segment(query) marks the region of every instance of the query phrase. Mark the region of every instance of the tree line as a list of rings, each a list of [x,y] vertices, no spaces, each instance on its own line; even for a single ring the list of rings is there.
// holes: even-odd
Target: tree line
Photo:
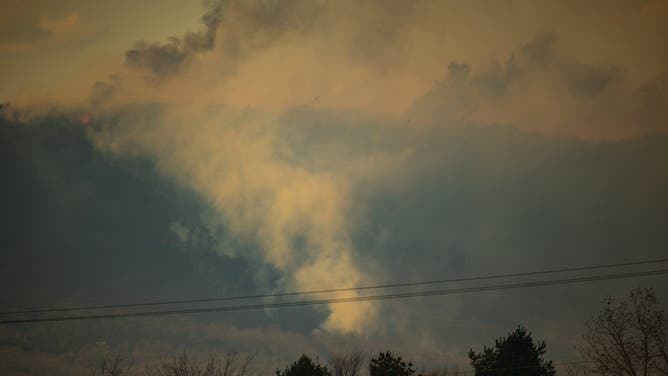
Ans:
[[[643,376],[668,375],[667,322],[665,312],[661,308],[653,289],[635,288],[623,299],[607,298],[601,311],[587,321],[582,345],[578,348],[582,361],[581,373],[616,376]],[[507,335],[495,340],[493,345],[484,347],[479,353],[470,348],[468,355],[475,376],[552,376],[556,374],[554,361],[545,359],[547,348],[545,341],[536,341],[526,328],[519,326]],[[356,351],[344,354],[332,354],[327,362],[322,363],[316,358],[303,354],[295,361],[281,369],[276,369],[275,376],[360,376],[364,370],[371,376],[432,376],[461,374],[457,372],[428,372],[416,373],[413,363],[388,350],[368,358],[364,352]],[[249,356],[242,358],[233,353],[218,357],[214,356],[203,362],[190,358],[185,353],[144,369],[146,376],[250,376],[253,358]],[[127,376],[136,374],[118,354],[115,358],[105,358],[94,368],[93,376]]]

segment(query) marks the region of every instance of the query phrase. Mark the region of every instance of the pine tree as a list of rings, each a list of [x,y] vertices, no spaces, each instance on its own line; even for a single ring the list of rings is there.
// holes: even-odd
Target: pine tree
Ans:
[[[481,353],[476,353],[471,349],[469,353],[471,364],[474,367],[476,376],[553,376],[555,373],[552,361],[547,361],[543,359],[546,349],[546,345],[544,341],[534,343],[531,333],[521,326],[507,336],[496,340],[494,347],[487,347],[486,345]]]

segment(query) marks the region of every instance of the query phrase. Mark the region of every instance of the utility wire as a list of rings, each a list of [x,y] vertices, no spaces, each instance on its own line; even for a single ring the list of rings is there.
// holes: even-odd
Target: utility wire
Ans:
[[[417,286],[474,281],[518,277],[560,273],[623,267],[662,263],[668,262],[668,258],[645,260],[640,261],[599,265],[595,265],[537,271],[500,274],[449,279],[393,283],[368,286],[290,292],[266,294],[223,297],[205,298],[148,302],[104,305],[92,305],[72,307],[37,308],[31,309],[0,312],[0,315],[5,315],[39,313],[60,312],[105,309],[126,308],[181,304],[206,303],[224,301],[285,297],[290,296],[319,294],[341,292],[359,291],[379,289]]]
[[[416,297],[503,290],[533,287],[579,283],[597,281],[661,275],[668,274],[668,269],[658,269],[646,271],[612,274],[593,276],[551,280],[482,286],[467,288],[437,290],[354,297],[296,301],[290,302],[267,303],[216,307],[134,312],[125,312],[70,316],[58,316],[35,318],[1,320],[0,324],[11,324],[66,321],[119,318],[159,316],[216,312],[242,311],[264,309],[319,305],[397,299]]]

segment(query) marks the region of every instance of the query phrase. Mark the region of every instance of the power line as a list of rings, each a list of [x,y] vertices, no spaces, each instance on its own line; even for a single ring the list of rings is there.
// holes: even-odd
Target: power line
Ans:
[[[0,324],[10,324],[67,321],[118,318],[159,316],[216,312],[243,311],[276,308],[359,302],[442,295],[491,291],[577,283],[661,275],[668,274],[668,269],[657,269],[647,271],[612,274],[564,279],[492,285],[466,288],[400,293],[354,297],[272,303],[265,303],[246,305],[183,309],[154,311],[109,313],[90,315],[66,316],[1,320]]]
[[[268,298],[273,298],[302,295],[322,294],[327,293],[359,291],[379,289],[417,286],[452,283],[518,277],[560,273],[633,266],[662,263],[668,262],[668,257],[663,259],[645,260],[632,262],[585,266],[537,271],[500,274],[449,279],[406,282],[356,287],[301,291],[279,293],[222,297],[162,301],[105,305],[92,305],[71,307],[38,308],[22,310],[0,312],[0,315],[41,313],[76,311],[103,309],[128,308],[167,305],[201,303]]]

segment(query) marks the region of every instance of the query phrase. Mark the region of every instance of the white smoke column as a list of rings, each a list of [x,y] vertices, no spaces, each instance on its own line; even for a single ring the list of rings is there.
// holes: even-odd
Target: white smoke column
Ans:
[[[268,115],[233,110],[213,111],[196,106],[172,106],[159,116],[125,115],[114,125],[91,135],[99,148],[120,155],[131,153],[151,156],[161,171],[204,196],[222,216],[232,235],[257,240],[262,247],[264,259],[284,273],[286,288],[304,290],[353,287],[365,283],[363,273],[355,262],[351,243],[346,228],[346,215],[349,191],[349,184],[344,174],[316,173],[276,158],[274,154],[277,142],[274,132],[277,120]],[[345,333],[360,332],[367,329],[374,316],[373,304],[365,303],[331,305],[329,318],[323,325],[324,329]]]

